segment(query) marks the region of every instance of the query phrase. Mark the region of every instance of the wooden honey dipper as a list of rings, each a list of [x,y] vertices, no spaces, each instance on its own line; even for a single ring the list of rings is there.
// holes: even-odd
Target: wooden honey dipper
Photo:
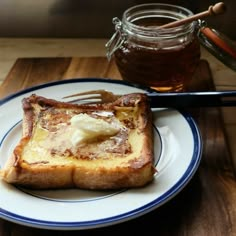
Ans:
[[[160,26],[160,28],[168,28],[175,27],[179,26],[183,24],[189,23],[195,20],[201,19],[208,16],[215,15],[223,14],[226,10],[226,7],[224,3],[223,2],[219,2],[214,5],[209,6],[208,10],[198,13],[189,17],[178,20],[164,25]]]

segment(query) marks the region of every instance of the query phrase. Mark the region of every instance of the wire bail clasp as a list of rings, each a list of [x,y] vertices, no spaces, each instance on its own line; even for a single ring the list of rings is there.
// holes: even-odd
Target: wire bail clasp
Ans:
[[[107,50],[106,57],[107,55],[108,60],[110,60],[113,54],[123,43],[125,39],[124,35],[125,35],[122,31],[122,22],[118,19],[120,18],[114,17],[116,18],[113,18],[112,22],[115,26],[115,32],[112,36],[110,40],[105,44],[105,46]]]

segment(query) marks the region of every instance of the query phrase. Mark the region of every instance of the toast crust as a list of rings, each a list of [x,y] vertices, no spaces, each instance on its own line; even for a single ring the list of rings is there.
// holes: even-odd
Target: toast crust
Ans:
[[[7,182],[29,188],[38,189],[76,188],[91,189],[115,189],[131,187],[140,187],[145,185],[152,181],[155,170],[153,163],[154,158],[153,143],[152,113],[149,106],[147,96],[140,93],[135,93],[122,96],[112,103],[88,105],[82,105],[66,103],[43,97],[34,94],[28,97],[23,99],[22,103],[24,114],[22,124],[22,137],[5,166],[1,172],[2,179]],[[114,123],[118,122],[123,128],[111,138],[106,136],[99,137],[91,142],[73,146],[70,141],[72,129],[70,123],[70,118],[79,113],[85,113],[97,119],[102,117],[106,122]],[[110,116],[102,116],[103,112],[109,112]]]

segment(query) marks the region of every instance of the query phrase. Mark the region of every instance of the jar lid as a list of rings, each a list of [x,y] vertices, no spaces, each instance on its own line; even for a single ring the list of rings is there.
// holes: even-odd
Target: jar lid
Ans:
[[[202,45],[212,54],[228,67],[236,71],[236,42],[234,43],[225,35],[217,30],[207,26],[202,26],[204,27],[201,27],[198,33],[199,40]]]

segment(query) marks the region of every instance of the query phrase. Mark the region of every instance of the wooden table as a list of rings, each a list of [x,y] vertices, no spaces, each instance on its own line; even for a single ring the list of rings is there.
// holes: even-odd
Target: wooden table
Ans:
[[[32,235],[36,236],[49,235],[88,235],[100,233],[138,233],[143,232],[158,235],[187,235],[191,236],[208,235],[236,235],[236,188],[235,173],[225,136],[221,113],[218,108],[203,108],[190,110],[200,129],[204,144],[202,160],[197,172],[191,181],[180,193],[167,203],[155,210],[139,218],[116,225],[98,229],[78,231],[55,231],[31,228],[2,220],[0,220],[0,235],[5,236]],[[0,88],[0,98],[4,97],[25,88],[42,83],[72,78],[97,77],[121,79],[113,60],[109,64],[105,58],[97,57],[95,58],[25,58],[18,59]],[[214,87],[207,61],[202,60],[194,77],[190,90],[212,90]]]

